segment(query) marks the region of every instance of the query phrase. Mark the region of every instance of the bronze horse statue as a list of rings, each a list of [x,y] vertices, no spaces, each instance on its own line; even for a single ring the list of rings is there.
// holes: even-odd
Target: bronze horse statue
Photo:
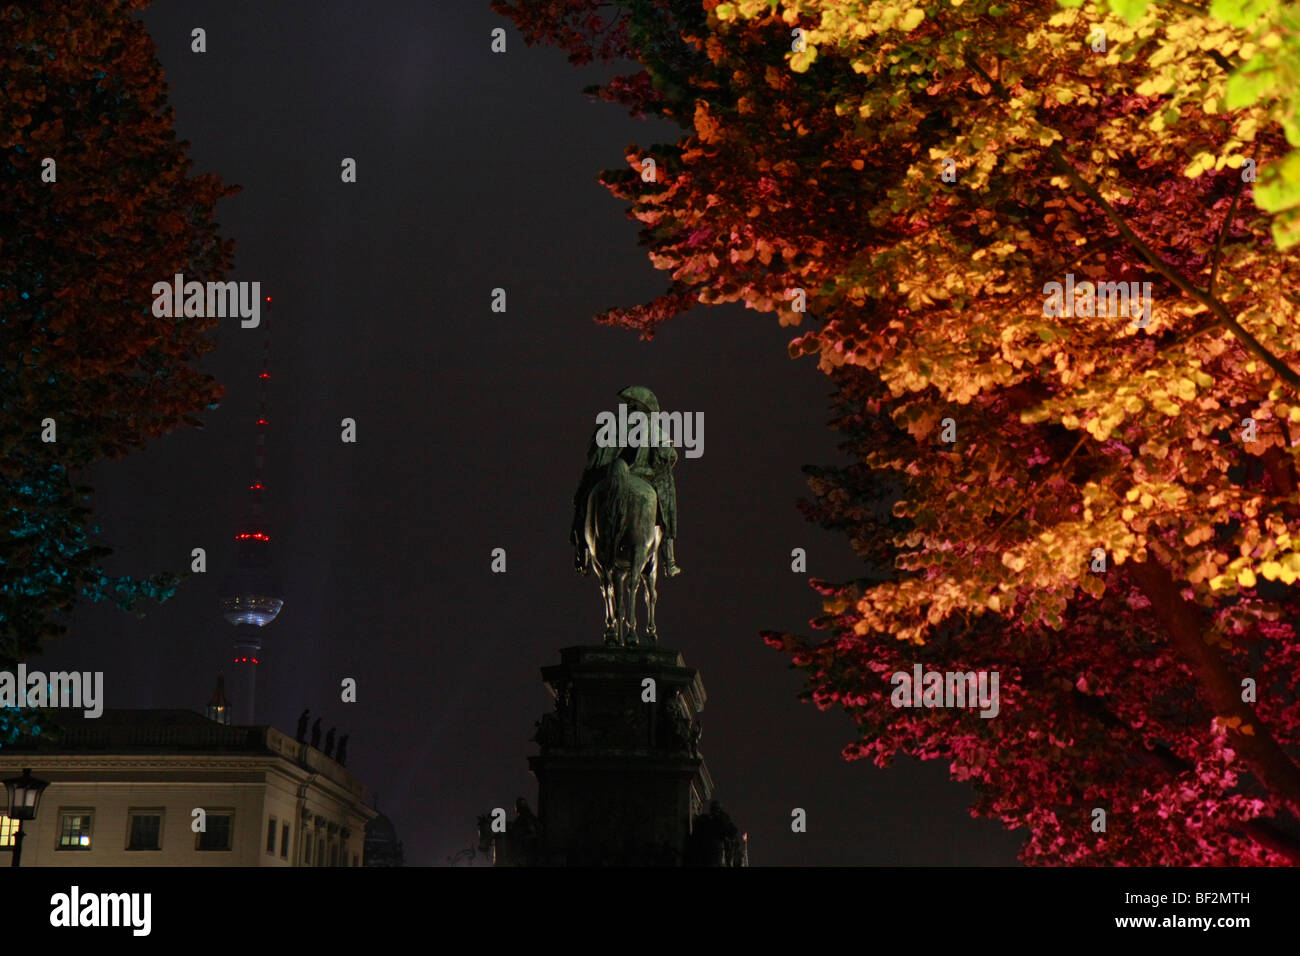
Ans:
[[[647,616],[646,643],[656,643],[655,608],[657,596],[658,557],[662,531],[656,524],[658,498],[651,484],[631,472],[627,463],[620,456],[608,466],[605,476],[592,490],[587,501],[585,539],[605,602],[604,642],[611,645],[634,646],[638,644],[635,609],[637,595],[644,590]]]

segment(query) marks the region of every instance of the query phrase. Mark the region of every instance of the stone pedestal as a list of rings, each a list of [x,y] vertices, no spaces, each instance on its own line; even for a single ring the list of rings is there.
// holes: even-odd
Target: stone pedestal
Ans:
[[[541,752],[528,761],[539,784],[538,810],[539,832],[535,861],[543,865],[683,865],[697,855],[690,838],[697,817],[707,811],[714,788],[698,746],[705,693],[697,670],[686,667],[680,653],[660,647],[579,646],[561,649],[561,663],[541,669],[544,680],[555,697],[555,709],[540,720],[535,738]]]

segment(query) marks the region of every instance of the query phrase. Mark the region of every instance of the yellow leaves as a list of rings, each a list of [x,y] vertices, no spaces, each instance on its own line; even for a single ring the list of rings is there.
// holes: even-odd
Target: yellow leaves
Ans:
[[[1261,576],[1270,581],[1279,581],[1289,586],[1300,580],[1300,553],[1280,550],[1291,546],[1290,535],[1285,533],[1272,538],[1265,537],[1261,541],[1258,534],[1250,534],[1241,546],[1243,556],[1226,563],[1221,572],[1208,582],[1212,590],[1224,590],[1232,587],[1251,588],[1256,586]],[[1220,554],[1217,559],[1222,562],[1227,559]]]
[[[1123,418],[1118,417],[1097,415],[1089,419],[1085,427],[1089,434],[1093,436],[1097,441],[1103,442],[1109,439],[1112,433]]]
[[[904,15],[900,24],[901,29],[905,32],[909,32],[916,28],[924,19],[925,13],[922,8],[917,7],[910,10]]]
[[[1189,165],[1183,170],[1183,175],[1188,178],[1196,178],[1206,171],[1215,166],[1215,158],[1213,154],[1204,151],[1197,154]]]
[[[1011,552],[1004,552],[1001,559],[1003,565],[1014,572],[1019,573],[1026,567],[1027,561],[1023,556],[1016,555]]]
[[[1138,95],[1151,97],[1163,95],[1175,87],[1175,78],[1170,73],[1161,73],[1138,85],[1135,90]]]
[[[1169,400],[1165,395],[1162,394],[1157,397],[1153,397],[1152,401],[1152,405],[1168,417],[1178,417],[1181,413],[1181,408],[1175,403]]]
[[[808,45],[804,51],[791,54],[789,60],[791,70],[798,73],[806,72],[811,65],[817,58],[817,50],[815,46]]]
[[[1055,142],[1063,138],[1060,133],[1055,130],[1040,125],[1033,132],[1032,136],[1034,141],[1039,145],[1045,147],[1049,147]]]
[[[996,594],[991,594],[987,600],[987,605],[989,609],[995,612],[1000,612],[1002,608],[1002,604],[1000,596]]]
[[[1099,575],[1091,573],[1086,573],[1080,578],[1079,583],[1080,587],[1095,599],[1100,599],[1103,595],[1105,591],[1105,585],[1103,580]]]

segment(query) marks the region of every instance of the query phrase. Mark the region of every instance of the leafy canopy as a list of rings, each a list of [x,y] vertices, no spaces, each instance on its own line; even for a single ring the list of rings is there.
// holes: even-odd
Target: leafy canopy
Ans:
[[[1296,321],[1296,191],[1292,8],[1282,4],[1198,9],[1189,3],[1058,6],[1048,0],[693,2],[625,0],[607,23],[592,2],[498,2],[531,40],[558,42],[576,62],[604,55],[640,60],[645,71],[605,86],[602,97],[679,121],[686,133],[675,143],[628,148],[627,167],[602,177],[643,225],[642,242],[672,283],[653,303],[606,311],[599,319],[652,336],[657,324],[700,303],[740,302],[800,330],[790,354],[814,356],[838,387],[836,423],[856,461],[845,469],[812,469],[810,517],[844,531],[878,573],[840,586],[820,581],[828,640],[768,634],[806,673],[819,706],[843,706],[863,728],[846,754],[886,763],[897,753],[950,759],[953,775],[977,786],[976,811],[1029,830],[1025,859],[1038,862],[1267,863],[1300,859],[1300,649],[1293,629],[1300,550],[1290,533],[1300,515],[1292,431],[1300,417],[1300,328]],[[999,670],[1001,715],[892,707],[890,675],[919,661],[936,670]],[[1149,287],[1150,318],[1046,310],[1046,285],[1068,277]],[[1106,834],[1089,827],[1095,807],[1111,815]],[[657,159],[657,180],[640,177],[645,155]],[[939,439],[947,418],[958,428],[955,444]]]
[[[48,0],[0,8],[0,371],[0,665],[38,653],[42,640],[65,629],[60,619],[80,599],[110,599],[128,610],[146,598],[161,600],[171,594],[178,580],[168,573],[144,579],[108,575],[99,566],[109,550],[96,542],[88,502],[89,490],[75,478],[95,462],[118,457],[184,424],[198,425],[195,414],[219,400],[221,389],[192,363],[212,346],[204,335],[215,323],[206,319],[153,317],[151,286],[179,272],[217,279],[229,265],[233,247],[219,238],[213,215],[218,198],[234,193],[212,175],[192,175],[185,142],[177,142],[154,45],[135,13],[147,6],[145,0],[105,4],[78,0]],[[57,442],[41,441],[45,419],[54,419]],[[56,182],[42,181],[46,157],[55,160]]]

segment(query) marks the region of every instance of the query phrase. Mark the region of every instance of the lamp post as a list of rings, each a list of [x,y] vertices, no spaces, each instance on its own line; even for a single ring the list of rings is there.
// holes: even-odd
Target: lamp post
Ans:
[[[18,822],[14,837],[14,848],[11,866],[16,867],[20,865],[22,843],[23,839],[22,822],[36,818],[41,795],[50,783],[32,777],[30,768],[25,768],[21,776],[3,780],[8,793],[8,817]]]

